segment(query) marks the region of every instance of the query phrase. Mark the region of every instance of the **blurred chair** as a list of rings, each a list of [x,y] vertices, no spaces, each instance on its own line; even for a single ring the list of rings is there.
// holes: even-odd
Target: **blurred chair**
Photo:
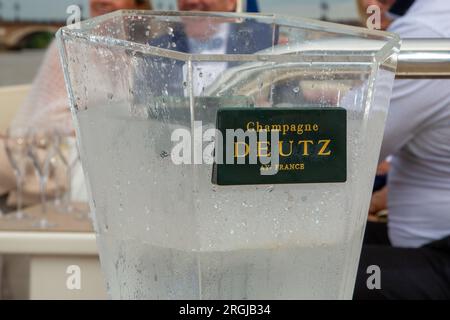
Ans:
[[[29,91],[31,86],[27,84],[28,85],[24,85],[10,86],[0,87],[0,132],[5,132],[18,109],[23,102],[27,95]]]

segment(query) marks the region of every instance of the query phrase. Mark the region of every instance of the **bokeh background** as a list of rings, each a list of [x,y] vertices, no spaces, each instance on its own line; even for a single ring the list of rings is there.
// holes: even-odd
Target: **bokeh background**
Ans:
[[[53,37],[55,32],[67,19],[68,15],[66,11],[69,5],[77,5],[81,8],[83,20],[89,16],[89,9],[88,0],[0,0],[0,87],[5,86],[31,83],[35,75],[43,57],[45,49]],[[300,16],[305,17],[339,22],[349,24],[358,24],[358,16],[355,0],[258,0],[258,7],[261,12]],[[152,5],[155,10],[177,10],[176,0],[153,0]],[[242,6],[246,6],[245,0]]]

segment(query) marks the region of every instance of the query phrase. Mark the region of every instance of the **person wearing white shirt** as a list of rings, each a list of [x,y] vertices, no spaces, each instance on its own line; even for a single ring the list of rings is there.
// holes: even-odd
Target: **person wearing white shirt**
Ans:
[[[387,232],[377,231],[373,228],[367,228],[355,290],[355,299],[450,299],[450,80],[425,80],[396,80],[394,87],[382,147],[380,160],[392,155],[391,166],[388,177],[388,219]],[[404,16],[396,19],[387,30],[397,33],[403,38],[450,38],[450,0],[416,0]],[[371,265],[378,265],[381,271],[381,290],[368,290],[366,283],[368,276],[367,267]],[[379,223],[378,230],[384,227]]]

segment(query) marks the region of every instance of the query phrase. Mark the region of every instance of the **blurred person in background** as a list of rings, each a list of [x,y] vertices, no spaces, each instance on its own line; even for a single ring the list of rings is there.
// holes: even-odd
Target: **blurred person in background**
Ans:
[[[55,40],[50,45],[45,55],[41,66],[32,84],[31,90],[17,114],[11,125],[11,130],[18,128],[40,129],[50,131],[55,130],[64,135],[74,135],[74,130],[69,105],[69,101],[65,85],[63,73],[58,51]],[[118,10],[125,9],[151,9],[151,3],[147,0],[90,0],[90,12],[93,17],[101,15]],[[2,139],[0,139],[0,196],[8,193],[15,195],[15,181],[12,169],[5,153]],[[24,193],[24,199],[25,205],[37,200],[38,188],[35,177],[31,177],[25,180]],[[73,190],[76,200],[78,192],[80,200],[87,200],[85,195],[83,182],[80,182],[78,190]],[[78,173],[78,180],[83,179]],[[9,201],[8,205],[14,205]],[[15,197],[9,197],[10,200]]]
[[[12,127],[44,128],[50,130],[55,130],[66,135],[73,135],[74,131],[62,69],[56,44],[53,42],[47,51],[40,69],[34,81],[29,95],[12,123]],[[96,16],[122,9],[136,9],[151,10],[152,6],[148,0],[90,0],[90,11],[92,16]],[[238,10],[241,2],[237,0],[178,0],[179,10],[216,11],[233,12]],[[3,146],[0,146],[0,196],[8,192],[14,195],[15,181],[12,171],[5,154]],[[30,194],[37,195],[39,190],[35,183],[24,188],[25,195]],[[203,33],[206,29],[194,27],[187,31],[194,38]],[[77,188],[73,189],[74,199],[87,200],[82,182],[80,188],[81,196],[77,197]],[[221,47],[212,50],[222,50],[225,42],[222,42]],[[82,179],[81,175],[77,174],[78,180]],[[219,35],[224,37],[224,32]]]
[[[388,223],[368,223],[365,236],[354,294],[355,299],[450,299],[450,80],[395,80],[381,152],[380,161],[392,157],[385,194],[388,198],[382,196],[376,199],[378,206],[388,208]],[[399,34],[401,38],[450,38],[450,0],[425,0],[369,1],[361,1],[366,4],[379,4],[382,12],[382,24],[389,31]],[[381,273],[381,289],[369,290],[366,282],[369,276],[366,269],[372,265],[379,266]],[[386,12],[392,12],[393,7],[399,14],[406,13],[403,17]]]
[[[377,6],[380,10],[380,30],[387,30],[394,20],[406,14],[406,13],[413,4],[415,0],[357,0],[357,6],[362,25],[366,27],[369,17],[374,14],[373,10],[369,9],[372,6]],[[386,158],[377,168],[377,172],[373,188],[373,194],[369,209],[369,221],[377,221],[383,216],[387,208],[387,178],[390,165],[390,157]]]
[[[174,23],[173,34],[165,34],[150,41],[152,46],[188,53],[201,54],[251,54],[272,46],[273,30],[271,25],[261,23],[248,19],[238,22],[224,18],[209,18],[205,17],[201,19],[182,19],[180,23]],[[158,95],[167,90],[173,95],[183,96],[185,94],[178,84],[187,80],[187,73],[184,63],[180,61],[174,64],[167,61],[168,66],[165,72],[155,74],[153,69],[149,69],[142,75],[152,84],[152,93]],[[238,63],[200,62],[193,63],[194,70],[193,81],[195,94],[199,95],[225,71]],[[239,11],[240,1],[234,0],[178,0],[178,7],[180,11],[233,12]],[[165,84],[169,84],[169,88],[165,88]],[[152,77],[157,77],[153,80],[149,81]],[[143,80],[136,83],[145,83]],[[141,87],[141,91],[146,89]]]
[[[199,11],[220,12],[235,12],[237,9],[238,0],[177,0],[178,6],[179,11]]]

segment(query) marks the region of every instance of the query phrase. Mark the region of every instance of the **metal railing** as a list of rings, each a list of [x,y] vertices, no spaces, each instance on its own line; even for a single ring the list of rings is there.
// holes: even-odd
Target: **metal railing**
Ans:
[[[450,39],[445,39],[404,39],[401,46],[400,53],[398,57],[398,65],[396,73],[396,78],[403,79],[410,79],[425,78],[429,79],[442,78],[446,78],[450,79]]]

